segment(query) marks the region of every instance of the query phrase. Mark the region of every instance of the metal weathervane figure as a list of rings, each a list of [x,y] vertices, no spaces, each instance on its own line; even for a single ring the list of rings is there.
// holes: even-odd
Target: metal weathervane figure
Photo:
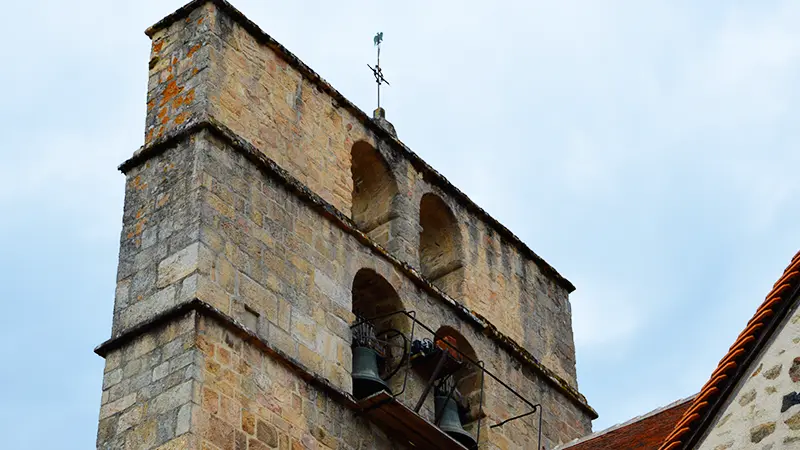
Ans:
[[[387,83],[385,84],[390,85],[388,81],[384,77],[381,70],[380,65],[380,45],[383,39],[383,32],[378,32],[375,36],[373,40],[375,46],[377,46],[377,63],[374,68],[368,64],[368,67],[372,70],[376,80],[377,86],[377,95],[378,107],[380,110],[380,88],[382,83]]]

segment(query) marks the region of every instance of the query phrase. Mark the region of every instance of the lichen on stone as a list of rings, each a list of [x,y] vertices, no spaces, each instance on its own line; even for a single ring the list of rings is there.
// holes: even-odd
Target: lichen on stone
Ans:
[[[751,442],[755,443],[759,443],[765,438],[770,435],[775,431],[776,427],[776,422],[767,422],[751,428],[750,433],[750,438]]]
[[[774,380],[775,379],[779,376],[782,369],[782,364],[779,364],[774,366],[768,370],[764,372],[763,376],[766,378],[770,380]]]
[[[755,389],[751,389],[751,390],[745,393],[741,396],[740,395],[739,401],[738,401],[741,406],[745,406],[751,402],[755,399],[757,394]]]
[[[797,412],[788,419],[783,422],[787,425],[788,425],[791,430],[800,430],[800,412]]]

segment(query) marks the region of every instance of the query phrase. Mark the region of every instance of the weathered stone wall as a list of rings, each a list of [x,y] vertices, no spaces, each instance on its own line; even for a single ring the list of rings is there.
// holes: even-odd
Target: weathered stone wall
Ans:
[[[116,289],[112,335],[116,336],[146,321],[155,315],[181,303],[192,300],[196,297],[199,227],[199,179],[196,167],[196,153],[189,148],[196,144],[192,141],[187,144],[186,151],[174,152],[164,155],[154,155],[145,162],[131,169],[126,175],[126,187]]]
[[[149,72],[145,134],[145,146],[176,129],[206,117],[210,108],[208,91],[214,87],[210,84],[211,62],[208,40],[211,35],[208,17],[208,7],[196,8],[189,17],[175,23],[159,32],[159,37],[153,39],[149,64]]]
[[[259,167],[241,151],[206,129],[183,137],[164,150],[148,155],[137,165],[129,169],[124,217],[113,336],[119,336],[197,298],[236,320],[277,350],[344,392],[351,392],[351,333],[354,276],[362,269],[370,269],[389,283],[404,308],[416,310],[419,318],[435,330],[446,325],[458,331],[474,349],[477,358],[487,362],[487,367],[526,396],[545,405],[544,432],[546,442],[561,443],[590,431],[590,414],[539,375],[532,372],[458,315],[444,300],[428,293],[396,263],[343,229],[308,201],[312,194],[300,195],[279,176]],[[535,436],[533,418],[524,419],[489,432],[486,426],[524,411],[524,406],[493,380],[486,379],[484,438],[493,443],[509,441],[505,448],[525,448]],[[413,371],[402,401],[412,406],[421,393],[424,379]],[[422,410],[423,416],[433,420],[433,405],[430,397]]]
[[[97,448],[196,449],[325,448],[395,448],[372,424],[352,414],[351,349],[354,295],[371,311],[405,308],[434,330],[449,330],[466,351],[519,393],[543,407],[543,443],[549,447],[588,433],[593,412],[577,392],[568,295],[571,286],[544,263],[528,256],[502,230],[400,144],[358,116],[359,111],[337,104],[336,95],[270,39],[221,2],[199,2],[149,32],[153,37],[145,144],[124,166],[126,191],[111,341],[98,350],[107,360]],[[481,423],[482,449],[533,449],[539,429],[536,414],[491,430],[488,426],[526,411],[527,407],[492,377],[485,378],[482,417],[478,414],[475,370],[459,381],[469,403],[471,432]],[[412,369],[401,401],[413,407],[428,377]],[[372,282],[377,280],[392,303],[370,309]],[[433,397],[427,398],[420,415],[433,421]],[[408,319],[398,316],[391,325],[409,331]],[[416,338],[434,336],[417,326]],[[397,376],[391,386],[401,387]]]
[[[195,313],[190,313],[177,320],[159,327],[108,353],[106,359],[97,441],[97,449],[148,449],[171,450],[198,448],[190,446],[193,436],[192,417],[200,406],[199,386],[200,374],[198,363],[200,355],[195,346]]]
[[[206,131],[196,138],[201,186],[200,260],[198,297],[252,328],[258,336],[342,390],[351,392],[351,337],[353,281],[360,269],[370,269],[390,283],[405,308],[416,311],[419,319],[435,330],[442,326],[451,326],[467,338],[479,358],[487,362],[488,367],[532,399],[546,399],[547,422],[546,435],[555,442],[566,441],[590,431],[588,415],[539,376],[521,369],[521,365],[489,339],[459,318],[443,301],[428,294],[398,266],[364,245],[296,195],[279,180],[261,171],[248,159],[229,145]],[[524,411],[521,403],[516,401],[496,382],[487,379],[485,411],[491,423]],[[518,421],[496,431],[512,435],[519,448],[527,448],[531,423]],[[410,405],[420,395],[423,379],[413,375],[404,398]],[[432,418],[432,401],[428,401],[424,414]]]
[[[435,330],[447,325],[461,334],[488,368],[527,397],[544,405],[544,438],[551,443],[565,442],[590,431],[590,413],[546,379],[532,371],[459,315],[443,298],[432,295],[407,273],[401,264],[360,241],[354,231],[347,232],[317,204],[313,204],[311,192],[298,192],[302,187],[281,176],[279,167],[259,167],[245,152],[204,128],[194,134],[182,136],[167,148],[143,156],[137,166],[129,168],[113,331],[116,338],[186,303],[199,299],[238,321],[270,346],[343,392],[351,392],[351,334],[349,326],[353,321],[353,282],[359,270],[370,269],[385,280],[396,293],[402,307],[417,311],[419,319]],[[488,425],[525,411],[524,406],[493,379],[486,379],[483,438],[504,448],[527,448],[535,437],[536,424],[532,416],[489,432]],[[412,371],[402,401],[412,406],[421,393],[424,379]],[[433,420],[433,403],[430,397],[422,410],[423,417]],[[108,427],[101,424],[101,436]]]
[[[195,423],[204,448],[227,450],[308,449],[400,449],[376,427],[305,381],[274,358],[219,324],[214,319],[202,317],[199,323],[197,339],[202,382],[200,392],[202,406],[196,413]]]
[[[491,226],[468,215],[460,205],[454,205],[453,209],[461,219],[464,238],[465,260],[463,297],[459,298],[471,309],[482,315],[510,337],[528,350],[540,361],[574,387],[578,386],[577,381],[574,343],[571,318],[571,309],[568,292],[551,278],[543,274],[538,265],[518,252],[501,237]]]
[[[796,306],[774,337],[754,363],[750,375],[743,379],[735,389],[735,393],[718,414],[705,436],[697,448],[701,450],[717,450],[750,448],[762,450],[774,450],[800,447],[800,405],[791,406],[786,412],[781,412],[783,396],[800,390],[800,317],[800,312]]]
[[[433,192],[446,203],[456,218],[459,232],[454,236],[463,250],[461,268],[443,278],[437,284],[471,309],[482,315],[572,385],[576,386],[574,349],[567,284],[527,256],[458,196],[447,189],[439,189],[440,179],[414,165],[402,145],[366,126],[363,120],[341,105],[285,55],[277,53],[252,27],[248,29],[212,3],[206,3],[183,18],[153,31],[146,139],[148,143],[189,123],[211,118],[223,124],[252,144],[314,192],[348,216],[352,213],[353,179],[351,153],[356,142],[375,148],[388,165],[397,187],[389,221],[370,231],[370,236],[397,257],[420,270],[420,203],[424,194]]]

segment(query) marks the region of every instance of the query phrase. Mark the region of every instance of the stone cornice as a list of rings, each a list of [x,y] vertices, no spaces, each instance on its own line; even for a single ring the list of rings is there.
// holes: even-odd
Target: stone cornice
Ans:
[[[242,324],[216,308],[198,299],[181,304],[153,317],[146,322],[125,332],[119,336],[106,341],[95,348],[95,353],[105,358],[112,351],[121,347],[146,332],[169,323],[182,317],[191,312],[196,312],[214,319],[246,341],[254,345],[300,376],[303,380],[325,392],[335,400],[352,409],[357,408],[357,403],[352,395],[343,391],[321,376],[314,374],[312,370],[290,356],[272,346]]]
[[[187,122],[170,133],[137,150],[131,158],[118,167],[124,174],[156,155],[174,146],[191,135],[206,129],[223,140],[268,175],[279,181],[291,192],[341,229],[354,237],[363,245],[395,266],[419,287],[451,308],[459,316],[539,375],[577,405],[583,409],[593,418],[598,418],[597,413],[587,402],[584,396],[574,387],[540,362],[529,352],[483,317],[452,298],[427,280],[412,266],[396,258],[358,229],[352,220],[312,191],[269,158],[265,154],[221,123],[212,118],[206,118]]]
[[[269,35],[237,9],[225,0],[194,0],[164,18],[147,29],[144,33],[151,38],[156,32],[167,27],[176,21],[184,19],[194,10],[210,2],[227,14],[247,31],[258,41],[274,51],[291,66],[322,91],[329,95],[337,105],[344,108],[383,141],[390,144],[409,160],[416,170],[422,173],[427,180],[451,195],[467,209],[491,226],[500,235],[527,257],[534,261],[544,273],[569,292],[573,292],[576,287],[552,266],[532,250],[517,236],[469,198],[466,194],[452,184],[442,175],[398,139],[382,127],[367,114],[346,98],[300,59]]]

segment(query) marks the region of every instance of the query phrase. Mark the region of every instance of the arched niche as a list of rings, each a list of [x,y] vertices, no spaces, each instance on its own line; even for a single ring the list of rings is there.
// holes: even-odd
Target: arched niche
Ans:
[[[419,257],[422,274],[431,282],[452,295],[460,294],[460,284],[463,279],[462,256],[459,228],[454,214],[441,198],[434,194],[428,193],[421,198],[419,222],[421,227],[419,243]]]
[[[481,418],[481,370],[475,363],[480,362],[477,354],[467,339],[455,329],[449,326],[442,326],[435,333],[434,343],[449,337],[448,341],[452,343],[464,357],[463,366],[454,376],[456,385],[456,393],[454,397],[463,409],[462,411],[461,424],[465,426]]]
[[[354,314],[367,318],[372,318],[405,309],[397,293],[391,284],[374,270],[365,268],[358,271],[354,278],[352,288],[352,309]],[[374,321],[376,329],[396,328],[401,331],[408,332],[409,318],[402,314],[397,314],[385,319]]]
[[[404,310],[404,306],[393,286],[384,278],[373,270],[364,268],[358,271],[354,278],[352,288],[352,310],[355,315],[356,323],[367,319],[373,325],[376,337],[385,341],[386,358],[382,363],[381,371],[390,372],[404,361],[403,359],[406,355],[407,343],[398,332],[408,337],[411,329],[411,319],[403,313],[391,314],[395,312]],[[395,390],[402,381],[400,375],[389,380],[390,387]]]
[[[351,217],[362,232],[368,234],[387,224],[392,219],[392,202],[398,192],[397,184],[386,162],[376,149],[366,142],[358,140],[351,149],[351,171],[353,183]]]

